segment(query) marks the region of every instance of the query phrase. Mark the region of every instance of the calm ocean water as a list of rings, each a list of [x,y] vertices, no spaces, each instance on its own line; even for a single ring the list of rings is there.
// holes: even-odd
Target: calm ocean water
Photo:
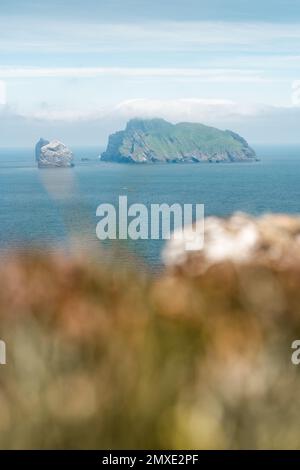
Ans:
[[[21,245],[25,249],[35,245],[44,250],[59,246],[68,246],[73,237],[78,237],[78,246],[100,251],[100,243],[96,237],[95,229],[97,224],[96,209],[99,204],[105,202],[117,204],[119,195],[127,195],[129,204],[136,202],[148,205],[152,203],[204,203],[206,215],[228,215],[237,210],[241,210],[254,214],[273,212],[300,213],[300,146],[264,146],[254,147],[262,161],[255,163],[233,164],[131,165],[106,164],[96,161],[101,149],[91,148],[75,149],[77,164],[73,170],[38,170],[35,165],[32,149],[0,149],[0,250]],[[136,241],[122,244],[126,250],[156,269],[160,266],[161,241]],[[89,162],[81,162],[82,157],[90,158]]]

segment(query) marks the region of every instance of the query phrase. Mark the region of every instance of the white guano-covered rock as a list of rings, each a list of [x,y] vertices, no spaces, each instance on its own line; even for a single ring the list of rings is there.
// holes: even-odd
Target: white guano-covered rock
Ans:
[[[65,168],[74,166],[73,161],[73,153],[68,147],[58,140],[54,140],[50,142],[40,139],[36,146],[36,159],[40,168],[56,168],[60,167]]]

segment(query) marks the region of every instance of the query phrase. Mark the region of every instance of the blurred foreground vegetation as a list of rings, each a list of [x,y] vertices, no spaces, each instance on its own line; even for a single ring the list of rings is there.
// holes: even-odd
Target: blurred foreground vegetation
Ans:
[[[0,366],[0,448],[200,448],[298,448],[300,440],[300,368],[291,363],[291,342],[300,337],[300,269],[296,267],[284,270],[271,266],[221,264],[194,278],[183,273],[169,272],[155,278],[112,266],[96,266],[91,262],[58,254],[45,257],[36,254],[10,257],[0,266],[0,338],[7,343],[7,365]]]

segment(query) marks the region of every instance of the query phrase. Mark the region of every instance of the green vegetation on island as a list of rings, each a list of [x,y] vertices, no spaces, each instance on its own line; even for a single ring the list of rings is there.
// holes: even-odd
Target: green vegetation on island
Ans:
[[[184,123],[172,124],[162,119],[133,119],[128,122],[125,130],[110,135],[107,148],[100,158],[104,161],[127,163],[156,162],[222,162],[253,161],[257,160],[254,150],[249,146],[246,140],[237,134],[228,130],[224,131],[198,123]]]

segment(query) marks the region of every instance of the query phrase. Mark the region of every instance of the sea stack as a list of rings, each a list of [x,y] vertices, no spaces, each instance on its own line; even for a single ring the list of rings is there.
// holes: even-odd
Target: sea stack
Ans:
[[[42,138],[37,142],[35,149],[35,155],[37,163],[39,168],[70,168],[74,166],[73,159],[73,154],[71,150],[65,145],[61,142],[57,140],[49,141]]]
[[[194,163],[205,162],[213,163],[226,162],[249,162],[258,160],[255,153],[244,138],[229,130],[224,131],[198,123],[191,123],[185,122],[173,124],[162,119],[133,119],[128,122],[125,129],[110,135],[106,151],[102,153],[101,160],[105,161],[125,163],[136,163],[159,162],[175,163],[186,162]]]

